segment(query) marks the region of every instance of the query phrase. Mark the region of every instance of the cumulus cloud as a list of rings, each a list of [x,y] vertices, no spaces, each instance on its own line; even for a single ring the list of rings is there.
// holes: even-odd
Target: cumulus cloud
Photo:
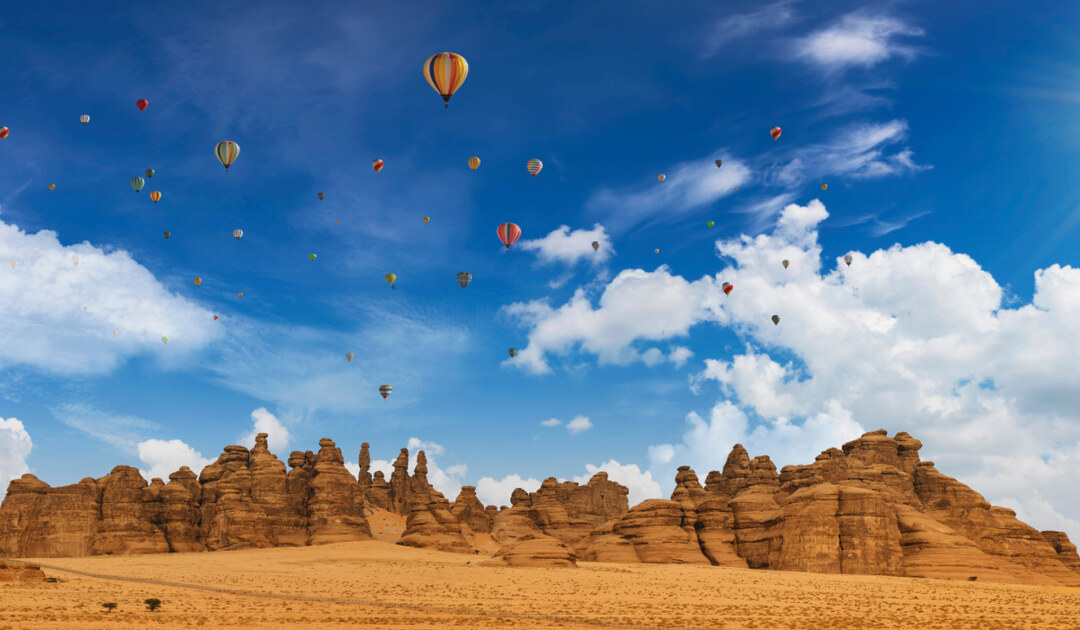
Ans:
[[[215,460],[206,458],[192,447],[178,439],[167,440],[151,439],[139,443],[137,447],[139,459],[150,469],[140,469],[140,473],[148,480],[156,477],[168,482],[168,475],[176,471],[182,466],[188,466],[197,476],[203,468]]]
[[[532,478],[523,479],[519,474],[512,474],[497,480],[491,477],[481,477],[476,484],[476,493],[479,500],[486,505],[505,506],[510,506],[510,496],[515,488],[521,488],[527,491],[534,491],[540,487],[542,481]]]
[[[727,44],[764,31],[779,29],[787,25],[793,19],[793,12],[790,6],[794,0],[784,0],[769,5],[757,11],[732,15],[717,21],[710,32],[706,44],[705,57],[710,57],[716,55]]]
[[[591,422],[588,417],[579,415],[566,424],[566,428],[571,434],[575,435],[593,427]]]
[[[601,224],[595,224],[592,230],[580,229],[571,231],[569,226],[563,225],[551,232],[543,238],[523,241],[517,244],[519,249],[536,252],[540,263],[545,264],[561,263],[568,265],[574,265],[583,259],[590,260],[594,265],[610,258],[614,251],[610,238]],[[593,250],[592,242],[599,242],[599,249]]]
[[[1002,287],[970,257],[935,242],[852,253],[851,267],[842,262],[843,250],[824,255],[817,228],[829,215],[819,200],[803,206],[788,205],[771,232],[717,241],[717,254],[731,263],[715,274],[691,282],[666,271],[624,270],[609,284],[596,308],[578,294],[563,306],[533,309],[528,359],[542,367],[549,353],[591,353],[602,363],[638,352],[635,345],[655,338],[654,321],[681,335],[697,323],[708,322],[733,329],[747,340],[745,348],[728,357],[707,360],[694,385],[702,392],[712,385],[722,397],[706,416],[689,413],[684,435],[678,443],[658,444],[649,450],[650,471],[661,484],[670,484],[677,464],[692,464],[702,473],[721,467],[733,443],[742,442],[754,454],[769,454],[778,465],[810,462],[819,451],[877,428],[909,432],[924,442],[923,456],[999,503],[1005,502],[1036,527],[1063,527],[1080,537],[1072,524],[1080,519],[1080,498],[1068,490],[1080,482],[1080,375],[1075,368],[1075,348],[1080,346],[1080,269],[1057,265],[1035,271],[1033,301],[1005,308]],[[720,282],[732,282],[737,289],[729,296],[717,295]],[[647,305],[644,315],[636,318],[637,305]],[[774,313],[782,317],[778,327],[769,320]],[[789,258],[788,270],[776,263]]]
[[[30,234],[0,220],[0,259],[5,264],[0,274],[0,336],[6,341],[0,345],[0,368],[21,364],[62,375],[107,374],[131,356],[151,353],[168,363],[221,337],[223,327],[212,325],[212,313],[170,291],[124,250],[108,252],[88,243],[65,246],[60,243],[56,232],[45,230]],[[80,257],[79,265],[72,264],[74,254]],[[162,336],[169,336],[168,346],[161,342]]]
[[[287,450],[292,438],[288,429],[278,419],[275,415],[271,413],[263,406],[251,412],[251,418],[253,422],[253,429],[241,441],[250,448],[254,446],[256,435],[260,433],[268,433],[267,441],[269,450],[274,454],[287,455]]]
[[[541,425],[545,427],[553,427],[558,426],[562,423],[558,419],[552,418],[541,422]]]
[[[0,491],[5,491],[10,481],[19,477],[23,474],[30,471],[26,461],[33,447],[30,435],[25,429],[23,424],[16,418],[5,419],[0,416]]]
[[[647,499],[656,498],[661,498],[661,487],[653,478],[651,472],[641,470],[637,464],[621,464],[616,460],[612,459],[598,466],[590,464],[586,465],[587,474],[572,478],[578,484],[586,484],[593,475],[602,471],[607,473],[609,480],[622,484],[629,489],[628,499],[630,507],[632,507]]]
[[[672,362],[677,368],[683,367],[689,359],[693,357],[694,353],[689,348],[681,346],[675,346],[668,355],[668,360]]]
[[[909,25],[898,18],[887,16],[875,16],[856,13],[845,16],[838,22],[796,41],[794,53],[798,57],[825,70],[834,71],[853,66],[868,68],[894,57],[910,59],[917,55],[917,49],[897,42],[896,38],[924,35],[923,29]]]

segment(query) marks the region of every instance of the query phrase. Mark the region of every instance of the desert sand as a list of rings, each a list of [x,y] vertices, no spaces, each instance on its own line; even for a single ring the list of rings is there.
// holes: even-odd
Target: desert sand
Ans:
[[[42,584],[0,584],[0,629],[211,628],[340,628],[358,626],[381,628],[585,628],[589,627],[771,629],[850,628],[991,629],[1080,628],[1080,588],[1000,584],[913,578],[837,575],[680,565],[628,565],[580,562],[578,569],[478,567],[487,556],[449,553],[405,547],[379,540],[297,548],[258,549],[222,552],[38,559],[47,575],[61,581]],[[142,602],[151,596],[164,600],[160,611],[149,613]],[[120,604],[114,613],[106,613],[99,604],[110,601]]]

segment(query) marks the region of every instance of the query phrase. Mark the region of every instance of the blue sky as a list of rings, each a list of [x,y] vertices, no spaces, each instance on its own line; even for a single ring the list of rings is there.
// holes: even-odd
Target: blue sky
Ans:
[[[1074,484],[1080,448],[1074,345],[1080,311],[1080,189],[1076,188],[1078,71],[1077,8],[1050,3],[964,5],[945,3],[780,3],[746,5],[617,3],[445,6],[434,3],[207,3],[57,7],[45,21],[39,11],[11,6],[0,19],[0,125],[12,129],[0,146],[0,260],[19,262],[0,271],[0,452],[8,455],[0,481],[29,469],[52,484],[70,483],[126,462],[161,475],[183,463],[196,465],[269,426],[280,457],[331,436],[353,462],[363,440],[384,460],[411,440],[433,452],[444,489],[478,481],[487,501],[551,475],[572,480],[603,464],[638,497],[670,492],[675,465],[719,468],[735,440],[781,464],[808,463],[816,452],[876,428],[910,432],[925,442],[924,457],[1042,527],[1080,532],[1080,502],[1053,486]],[[471,73],[446,110],[421,73],[423,59],[442,50],[466,56]],[[226,138],[243,149],[227,176],[211,150]],[[494,231],[505,220],[522,226],[522,240],[506,254]],[[149,166],[157,171],[140,195],[127,182]],[[524,168],[530,157],[545,162],[535,179]],[[464,292],[454,279],[462,269],[474,275]],[[719,294],[719,282],[736,279],[732,297]],[[388,401],[377,394],[382,382],[395,387]],[[399,277],[393,292],[382,279],[390,271]],[[1016,475],[999,474],[1015,459]]]

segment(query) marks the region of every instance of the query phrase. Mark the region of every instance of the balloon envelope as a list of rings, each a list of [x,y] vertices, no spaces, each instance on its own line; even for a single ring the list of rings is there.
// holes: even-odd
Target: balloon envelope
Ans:
[[[822,184],[821,187],[822,190],[827,190],[827,184]]]
[[[145,185],[145,180],[141,177],[133,177],[130,183],[132,188],[138,193]]]
[[[159,191],[154,191],[150,194],[150,198],[156,203],[162,198],[162,193]]]
[[[774,140],[778,139],[780,136],[782,132],[780,127],[774,127],[770,129],[770,134]]]
[[[658,254],[660,250],[658,249],[660,248],[656,248],[655,250],[654,248],[654,254]]]
[[[380,159],[375,159],[372,164],[373,168],[376,172],[380,172],[384,166],[384,162]]]
[[[785,269],[788,268],[789,264],[789,260],[785,259],[783,260],[782,261],[782,265]]]
[[[537,159],[532,159],[527,162],[527,169],[530,174],[535,177],[543,168],[543,164],[541,160]]]
[[[78,266],[81,260],[80,256],[76,254],[72,256],[72,261],[75,266]]]
[[[242,237],[244,233],[242,229],[234,229],[233,234],[233,235],[236,240],[240,240]]]
[[[202,280],[201,277],[197,277],[195,278],[194,279],[194,284],[197,286],[201,285]]]
[[[317,195],[317,196],[320,201],[324,199],[325,195],[323,192],[319,192]]]
[[[469,158],[468,163],[472,170],[477,170],[481,162],[480,158],[476,156],[472,156],[474,157]]]
[[[497,234],[500,240],[501,240],[508,250],[518,239],[521,235],[521,231],[520,227],[513,223],[502,223],[497,229]]]
[[[318,256],[314,253],[310,253],[312,254],[309,254],[309,258],[311,261],[315,261],[317,257]]]
[[[80,120],[84,125],[88,123],[90,119],[90,116],[85,114],[80,116]]]
[[[666,179],[666,175],[664,174],[659,174],[657,178],[659,182],[663,183]]]
[[[452,95],[459,89],[466,79],[469,70],[467,61],[460,55],[448,52],[444,52],[433,55],[426,60],[423,68],[424,76],[434,90],[442,96],[446,108]]]
[[[237,143],[230,141],[222,141],[217,144],[215,148],[215,155],[223,165],[227,173],[230,166],[236,159],[240,152],[240,148]]]
[[[770,318],[774,324],[774,325],[778,325],[780,318],[778,315],[774,315]]]
[[[718,168],[722,166],[722,161],[721,159],[717,159],[716,161],[715,159],[715,164]]]
[[[8,127],[4,126],[6,127],[0,127],[0,140],[4,139],[8,136],[10,131]]]
[[[591,245],[595,252],[596,250],[597,252],[600,247],[600,243],[597,241],[592,241]]]
[[[516,348],[509,348],[508,353],[511,358],[515,357],[518,352]]]
[[[144,171],[148,179],[153,177],[156,171],[153,169],[148,168]]]
[[[715,224],[714,221],[708,221],[706,224],[709,229],[713,228]]]
[[[163,235],[165,239],[169,239],[170,235],[171,237],[171,232],[169,231],[163,231]]]
[[[430,217],[426,216],[422,218],[424,223],[428,223],[430,221]]]
[[[140,111],[144,111],[147,107],[149,103],[149,101],[145,99],[139,99],[136,103],[137,106]]]
[[[347,362],[351,362],[351,361],[354,357],[354,353],[350,352],[347,352],[345,356],[346,356]]]
[[[726,282],[725,281],[722,285],[722,289],[725,294],[729,296],[733,289],[733,284]]]
[[[456,277],[457,281],[463,290],[471,281],[472,277],[471,273],[462,271],[464,272],[458,272]]]
[[[846,264],[846,265],[850,266],[852,262],[853,259],[851,255],[845,255],[843,259]]]
[[[169,339],[167,336],[163,336],[161,339],[165,345],[167,343]]]
[[[50,184],[49,186],[49,190],[51,191],[55,189],[55,184]]]
[[[381,385],[379,388],[379,392],[385,400],[392,392],[392,387],[389,385]]]
[[[385,281],[392,286],[395,283],[396,279],[396,274],[390,273],[389,273],[384,276]]]

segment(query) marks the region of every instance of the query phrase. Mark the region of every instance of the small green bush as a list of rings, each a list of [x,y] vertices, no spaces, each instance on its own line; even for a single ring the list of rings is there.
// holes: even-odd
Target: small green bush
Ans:
[[[149,598],[143,601],[151,612],[158,610],[157,609],[161,606],[162,602],[160,599],[154,598]]]

